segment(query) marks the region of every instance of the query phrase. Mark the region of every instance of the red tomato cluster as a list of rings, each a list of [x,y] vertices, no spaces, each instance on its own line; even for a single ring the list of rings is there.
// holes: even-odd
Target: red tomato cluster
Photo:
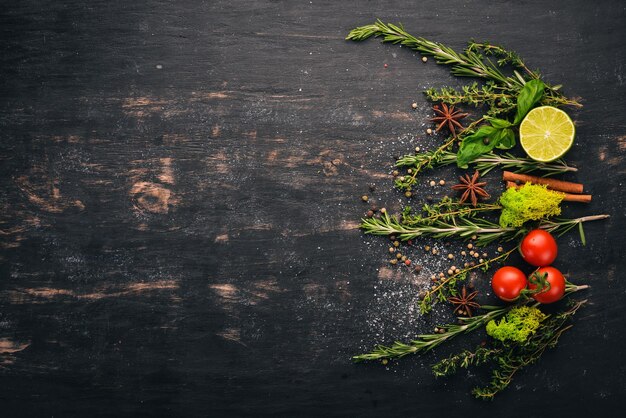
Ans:
[[[551,234],[544,230],[536,229],[525,235],[520,247],[521,254],[525,261],[534,266],[541,267],[532,274],[542,276],[550,284],[549,289],[532,294],[533,298],[539,302],[544,304],[556,302],[564,296],[566,282],[564,277],[560,271],[550,265],[557,257],[558,249],[555,241]],[[513,301],[517,299],[524,289],[535,290],[538,284],[528,280],[526,276],[520,269],[509,266],[505,266],[496,271],[492,279],[492,289],[499,298],[505,301]]]

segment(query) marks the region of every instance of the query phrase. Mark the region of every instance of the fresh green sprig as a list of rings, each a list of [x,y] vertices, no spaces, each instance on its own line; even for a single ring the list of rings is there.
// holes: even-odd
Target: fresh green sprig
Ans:
[[[422,236],[430,236],[437,238],[467,240],[475,234],[477,238],[475,244],[479,246],[484,246],[496,240],[504,242],[512,240],[524,234],[529,230],[524,226],[520,227],[503,227],[490,221],[479,218],[455,217],[451,221],[439,220],[422,224],[405,225],[395,217],[390,216],[387,212],[379,218],[370,218],[362,219],[361,228],[366,234],[387,236],[396,235],[400,240],[404,241]],[[536,227],[561,235],[575,227],[581,228],[580,224],[591,221],[606,219],[610,215],[594,215],[571,219],[554,219],[541,221]],[[580,240],[584,240],[583,235]]]
[[[492,378],[490,384],[486,387],[473,389],[472,393],[476,398],[485,399],[492,399],[498,393],[508,387],[514,375],[521,369],[538,361],[546,349],[555,347],[562,334],[573,326],[565,324],[588,300],[582,300],[576,302],[567,310],[551,318],[542,324],[539,330],[525,341],[513,346],[502,345],[504,349],[499,353],[494,353],[491,360],[498,365],[492,372]]]
[[[489,321],[494,320],[499,318],[518,305],[494,306],[489,306],[485,305],[480,308],[487,312],[471,317],[458,317],[459,324],[448,324],[437,327],[444,331],[440,333],[419,335],[417,339],[413,340],[408,343],[404,343],[397,341],[390,346],[380,345],[376,346],[371,352],[358,355],[352,357],[355,362],[400,358],[410,354],[416,354],[426,352],[459,335],[468,333],[486,325]],[[578,286],[570,284],[565,291],[566,296],[581,290],[589,288],[585,285]]]
[[[420,313],[424,315],[428,314],[432,309],[436,301],[443,302],[450,296],[455,296],[452,289],[456,289],[457,283],[460,279],[465,280],[466,275],[471,271],[476,269],[480,269],[484,271],[488,270],[492,264],[505,261],[518,247],[515,247],[495,257],[483,261],[477,264],[465,268],[458,273],[453,274],[440,280],[425,292],[420,301],[419,306]]]
[[[502,352],[502,348],[491,348],[478,347],[474,351],[468,350],[464,350],[447,358],[441,360],[432,366],[432,372],[437,377],[449,376],[455,374],[459,368],[467,369],[471,366],[479,366],[487,363]]]
[[[407,33],[401,25],[386,24],[379,19],[375,23],[352,29],[345,39],[356,41],[362,41],[372,37],[381,37],[383,42],[402,45],[417,51],[426,56],[433,56],[438,64],[450,65],[452,74],[461,77],[474,77],[493,82],[500,86],[509,90],[507,93],[513,93],[521,88],[528,80],[539,79],[539,75],[529,70],[518,55],[501,47],[484,43],[471,42],[463,53],[458,53],[451,48],[441,43],[430,41],[421,37],[417,38]],[[549,93],[546,97],[566,105],[581,106],[576,100],[566,98],[558,92],[558,87],[547,86]],[[515,70],[513,76],[507,76],[499,69],[507,63],[526,70],[526,78]],[[482,53],[500,57],[496,64],[487,56],[483,57]]]
[[[498,167],[512,171],[516,173],[528,173],[537,171],[541,171],[542,176],[545,177],[570,172],[577,172],[577,168],[569,165],[561,159],[548,163],[537,162],[529,158],[517,157],[509,153],[497,154],[493,152],[489,152],[480,156],[472,161],[478,171],[483,175]],[[417,175],[423,170],[455,164],[457,161],[457,154],[448,150],[447,148],[439,148],[435,150],[412,155],[406,155],[397,160],[395,166],[399,168],[404,168],[411,169],[411,175],[401,176],[395,180],[395,186],[402,190],[410,189],[416,182]]]

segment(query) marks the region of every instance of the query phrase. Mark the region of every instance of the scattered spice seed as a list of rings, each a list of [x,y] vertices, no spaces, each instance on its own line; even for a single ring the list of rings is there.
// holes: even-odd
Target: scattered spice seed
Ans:
[[[411,104],[412,109],[417,109],[418,106],[416,102],[414,102],[413,104],[412,102],[412,106]]]
[[[464,256],[466,256],[466,251],[461,251],[461,255]]]
[[[433,255],[436,255],[437,254],[437,250],[435,249],[433,249],[432,252]]]
[[[430,251],[431,247],[427,245],[424,247],[425,251]]]
[[[399,171],[398,170],[394,170],[392,173],[393,176],[396,177],[399,175]]]
[[[374,216],[374,211],[370,210],[368,210],[367,214],[366,212],[367,217],[371,218],[372,217]]]
[[[444,184],[445,186],[445,179],[444,181],[443,179],[439,181],[439,185],[443,186]]]
[[[409,198],[413,195],[412,194],[410,191],[406,191],[408,192],[405,192],[405,196],[408,198]]]
[[[441,334],[442,334],[446,332],[445,329],[441,328],[439,330],[440,335]]]
[[[468,266],[471,265],[467,262],[464,263],[464,268],[470,267]]]
[[[479,263],[483,263],[484,261],[484,259],[480,258],[479,261]]]
[[[389,249],[388,249],[390,253],[394,253],[395,252],[395,248],[393,247],[389,247]]]
[[[422,271],[422,267],[421,265],[418,265],[414,266],[414,270],[417,274],[418,273]]]
[[[408,246],[412,245],[412,240],[407,240],[406,244],[407,242],[407,245],[410,245]]]
[[[396,265],[397,264],[397,260],[396,259],[392,259],[391,261],[390,259],[390,263],[393,265]]]
[[[474,248],[473,247],[473,244],[469,243],[468,245],[467,243],[467,248],[470,249]]]
[[[368,202],[369,198],[367,195],[364,195],[361,197],[362,201],[367,202]]]
[[[450,253],[447,257],[449,258],[447,259],[454,259],[454,255]]]
[[[389,361],[388,359],[384,359],[381,361],[382,365],[386,365],[390,362]]]
[[[426,63],[428,60],[429,59],[425,56],[424,56],[421,58],[422,62]]]
[[[503,247],[499,247],[498,246],[497,251],[501,253],[502,251],[503,253]]]
[[[436,185],[436,182],[433,180],[432,179],[429,183],[430,186],[433,187]]]
[[[471,238],[472,240],[476,240],[477,238],[476,234],[475,236],[474,234]]]
[[[474,256],[475,252],[473,250],[469,252],[470,256]]]
[[[426,131],[427,134],[430,135],[433,133],[432,129],[430,128],[429,127]]]
[[[411,260],[408,259],[404,261],[404,262],[406,266],[410,266],[411,264]]]
[[[393,242],[393,244],[395,247],[399,247],[400,243],[400,242],[396,240],[396,241]]]
[[[451,269],[450,269],[447,271],[448,275],[451,275],[455,272]]]
[[[402,182],[403,181],[405,180],[405,176],[401,176],[397,179]]]
[[[487,253],[483,253],[482,256],[483,258],[487,258],[488,256],[488,254]]]
[[[445,277],[445,274],[442,272],[440,272],[439,274],[439,278],[440,276],[441,278]]]
[[[395,241],[396,240],[396,236],[394,235],[390,235],[389,237],[391,241]]]
[[[380,211],[382,214],[386,213],[386,207],[385,209],[384,207],[380,209]]]
[[[410,167],[408,170],[407,168],[407,173],[410,174],[414,173],[413,172],[413,171]]]
[[[420,147],[419,146],[415,148],[415,151],[418,152],[420,151]]]
[[[397,253],[396,256],[397,259],[401,259],[403,257],[401,253]]]
[[[384,65],[384,68],[388,68],[388,64],[386,62]]]

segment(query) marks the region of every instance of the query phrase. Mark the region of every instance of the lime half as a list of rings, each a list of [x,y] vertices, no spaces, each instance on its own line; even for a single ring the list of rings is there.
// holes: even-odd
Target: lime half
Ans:
[[[521,145],[530,158],[537,161],[546,162],[555,160],[563,156],[571,147],[573,143],[575,134],[575,127],[569,116],[563,111],[557,108],[549,106],[542,106],[534,109],[529,112],[521,123],[519,131]]]

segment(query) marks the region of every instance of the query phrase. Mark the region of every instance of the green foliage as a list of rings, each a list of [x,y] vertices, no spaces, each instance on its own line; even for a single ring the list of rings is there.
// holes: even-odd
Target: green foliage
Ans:
[[[517,106],[516,116],[513,123],[509,122],[508,120],[496,118],[488,118],[489,125],[483,125],[474,133],[463,138],[462,142],[457,155],[457,164],[459,167],[466,168],[468,163],[472,162],[481,155],[489,152],[495,148],[504,149],[510,149],[516,144],[514,131],[510,128],[519,124],[525,116],[543,97],[545,85],[541,80],[533,79],[525,83],[519,91],[517,98]]]
[[[512,341],[522,343],[526,341],[530,335],[534,334],[542,322],[548,317],[536,307],[521,306],[513,309],[507,313],[507,315],[498,322],[494,320],[490,321],[486,327],[487,334],[496,339],[502,342]]]
[[[560,204],[565,194],[549,190],[545,185],[535,185],[527,183],[518,189],[514,188],[507,189],[501,196],[499,201],[503,208],[499,222],[501,227],[519,227],[529,220],[538,220],[561,214]]]

